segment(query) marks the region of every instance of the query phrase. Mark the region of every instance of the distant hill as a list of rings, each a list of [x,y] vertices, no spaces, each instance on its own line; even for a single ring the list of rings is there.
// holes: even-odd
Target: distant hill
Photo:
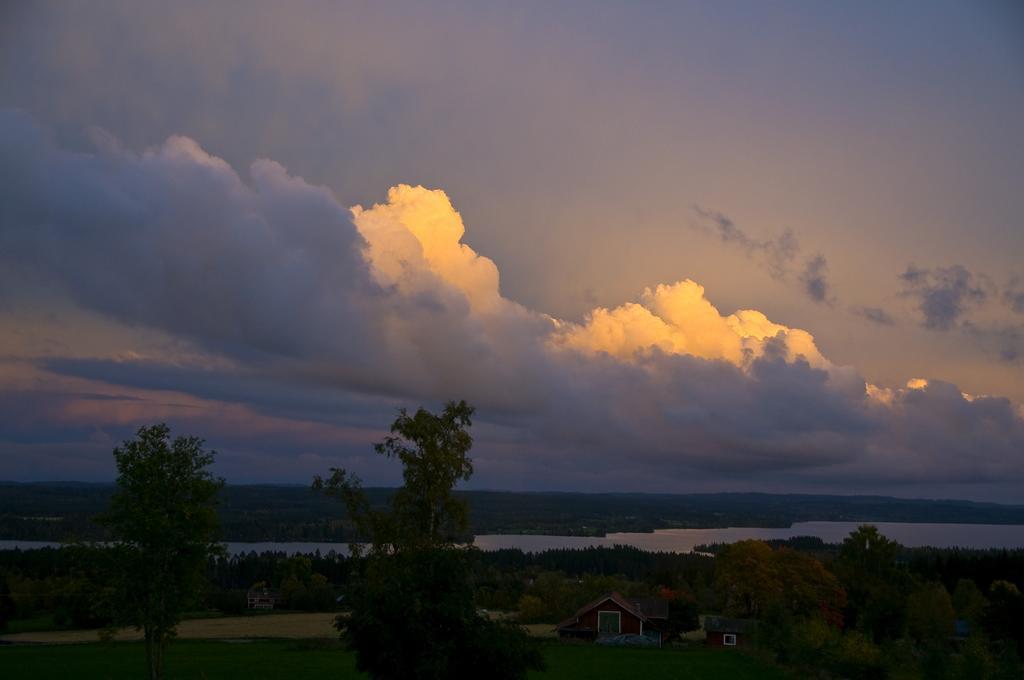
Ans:
[[[1024,506],[952,500],[921,500],[874,496],[846,496],[748,493],[672,494],[463,491],[457,494],[469,502],[472,534],[602,535],[621,531],[642,532],[668,528],[709,528],[733,526],[788,527],[794,522],[819,521],[971,523],[984,524],[1024,524]],[[358,539],[339,502],[313,493],[307,487],[274,485],[230,485],[224,488],[220,513],[226,541],[342,541]],[[114,485],[71,482],[20,483],[0,481],[0,539],[40,540],[105,539],[104,530],[90,520],[105,508]],[[371,503],[382,504],[393,491],[389,488],[368,488]]]

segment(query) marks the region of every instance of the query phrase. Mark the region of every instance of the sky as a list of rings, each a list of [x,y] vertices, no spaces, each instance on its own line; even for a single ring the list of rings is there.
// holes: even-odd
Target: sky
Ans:
[[[185,2],[45,2],[0,4],[0,480],[113,479],[112,449],[142,425],[163,421],[217,449],[216,471],[230,482],[306,483],[331,467],[346,467],[371,484],[399,484],[400,469],[372,452],[400,408],[437,408],[461,398],[476,406],[473,488],[598,491],[859,493],[1024,502],[1024,8],[1013,2],[558,2],[471,3]]]

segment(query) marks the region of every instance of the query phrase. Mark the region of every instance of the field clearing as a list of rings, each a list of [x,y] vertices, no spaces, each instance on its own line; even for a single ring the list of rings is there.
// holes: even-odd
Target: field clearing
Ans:
[[[698,648],[686,650],[607,648],[590,645],[565,645],[552,642],[544,644],[543,650],[548,669],[530,674],[530,679],[591,680],[595,677],[611,680],[622,679],[669,680],[693,678],[728,678],[736,680],[785,680],[786,674],[733,650]],[[200,678],[214,679],[244,677],[248,680],[263,680],[303,678],[366,678],[355,670],[355,654],[335,643],[271,640],[246,642],[182,640],[172,644],[168,650],[166,668],[168,680]],[[144,646],[136,641],[69,645],[0,645],[0,664],[4,679],[59,680],[70,678],[116,680],[142,677],[144,673]]]
[[[178,639],[238,639],[261,638],[306,639],[319,638],[336,638],[339,632],[332,626],[336,615],[332,613],[290,613],[249,616],[195,619],[182,621],[178,628]],[[37,643],[60,644],[98,642],[99,630],[68,630],[18,633],[0,636],[0,641],[16,643]],[[117,641],[134,641],[142,639],[142,632],[129,628],[117,630],[113,639]]]
[[[528,633],[531,637],[556,639],[557,637],[556,628],[554,624],[527,624],[522,626]]]
[[[336,639],[339,633],[333,626],[336,613],[283,613],[253,616],[221,617],[187,619],[178,625],[178,638],[196,640],[257,639]],[[86,630],[47,630],[0,635],[0,642],[59,644],[88,643],[100,641],[98,629]],[[531,624],[523,626],[532,637],[553,639],[557,637],[554,624]],[[131,628],[118,629],[113,637],[113,641],[137,641],[142,639],[142,633]],[[504,614],[491,612],[490,617],[497,619],[504,618]]]

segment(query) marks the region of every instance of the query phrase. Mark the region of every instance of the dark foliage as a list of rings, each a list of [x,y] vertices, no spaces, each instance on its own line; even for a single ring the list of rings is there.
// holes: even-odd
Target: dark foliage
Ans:
[[[140,428],[135,439],[126,441],[113,451],[118,471],[115,493],[111,496],[109,509],[99,520],[110,529],[117,542],[101,552],[111,555],[109,586],[106,591],[115,623],[133,626],[144,630],[149,676],[154,680],[162,677],[164,650],[185,610],[197,601],[208,556],[217,552],[218,521],[214,506],[223,483],[208,472],[215,453],[204,450],[202,440],[194,437],[177,437],[172,440],[168,426],[159,424]]]
[[[411,416],[403,409],[391,427],[392,434],[374,448],[380,454],[402,462],[404,485],[393,493],[386,508],[374,509],[360,487],[359,479],[340,469],[332,469],[329,479],[315,478],[313,488],[341,500],[357,529],[371,540],[371,549],[364,558],[358,545],[352,548],[359,565],[347,589],[350,616],[337,618],[338,627],[355,650],[358,668],[374,677],[388,680],[487,677],[510,680],[524,678],[528,670],[543,668],[543,659],[535,643],[518,627],[488,620],[477,612],[471,575],[471,549],[455,547],[454,541],[469,528],[467,503],[451,495],[456,482],[470,478],[473,467],[467,454],[473,442],[468,431],[474,409],[463,401],[448,403],[439,416],[421,408]]]
[[[470,564],[468,555],[458,549],[405,550],[395,555],[370,557],[362,575],[350,590],[350,617],[339,617],[338,624],[356,650],[358,668],[374,677],[389,679],[436,679],[458,677],[521,678],[527,668],[538,668],[543,664],[539,649],[516,627],[486,619],[477,612],[469,576]]]

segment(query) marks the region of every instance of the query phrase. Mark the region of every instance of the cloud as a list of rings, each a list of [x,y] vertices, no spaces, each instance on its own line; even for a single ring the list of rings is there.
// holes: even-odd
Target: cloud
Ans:
[[[704,229],[710,227],[723,243],[733,245],[744,251],[747,256],[759,259],[767,269],[773,278],[783,280],[788,276],[793,262],[799,255],[800,247],[797,239],[791,230],[785,230],[775,239],[759,240],[751,237],[724,214],[695,205],[693,211],[699,219],[697,226]]]
[[[1013,277],[1004,289],[1002,297],[1005,304],[1018,314],[1024,314],[1024,285],[1019,277]]]
[[[922,316],[921,324],[924,328],[942,332],[956,329],[969,338],[983,351],[1005,363],[1017,363],[1024,355],[1024,328],[1007,318],[1000,318],[991,312],[986,316],[978,313],[991,300],[1004,303],[1012,312],[1019,312],[1024,296],[1018,291],[1019,280],[1013,277],[1000,293],[987,275],[971,272],[961,265],[924,269],[910,265],[900,277],[904,285],[901,295],[914,299]]]
[[[1016,363],[1024,359],[1024,328],[1006,324],[994,324],[980,325],[970,321],[963,321],[962,328],[964,332],[975,340],[984,350],[993,355],[1003,362],[1010,364]]]
[[[984,303],[989,297],[990,285],[986,277],[973,274],[961,265],[955,264],[948,267],[939,267],[932,269],[922,269],[910,264],[900,277],[903,287],[901,295],[914,299],[922,316],[922,326],[931,330],[947,331],[955,327],[960,320],[973,308]]]
[[[879,325],[888,326],[895,325],[895,320],[888,312],[881,308],[877,307],[864,306],[851,309],[853,313]]]
[[[798,240],[792,231],[787,229],[774,239],[759,240],[750,236],[724,214],[694,205],[692,209],[698,220],[694,225],[698,230],[710,231],[719,237],[722,242],[739,248],[749,257],[758,261],[775,280],[788,281],[794,274],[794,264],[800,257],[801,249]],[[803,293],[816,303],[832,303],[831,286],[827,277],[828,264],[825,257],[820,253],[806,259],[804,266],[797,277]]]
[[[782,357],[791,362],[801,360],[819,368],[831,366],[818,350],[811,335],[805,331],[774,323],[758,310],[742,310],[724,317],[706,298],[704,288],[690,279],[675,283],[645,290],[637,303],[627,303],[614,309],[598,308],[590,313],[583,324],[560,323],[553,342],[557,346],[590,353],[603,353],[625,360],[653,350],[672,355],[684,354],[706,359],[726,361],[740,367],[748,367],[752,361],[767,355]]]
[[[720,313],[699,283],[686,279],[645,289],[635,301],[594,309],[579,323],[555,318],[503,297],[497,265],[462,242],[466,225],[444,191],[405,185],[392,187],[383,203],[346,209],[327,188],[312,185],[270,160],[255,161],[244,175],[188,138],[178,137],[138,154],[108,143],[89,153],[64,149],[23,113],[0,114],[0,173],[12,180],[0,186],[0,324],[14,323],[13,308],[47,296],[61,297],[104,322],[120,350],[61,355],[60,344],[42,356],[11,345],[20,372],[0,378],[0,441],[18,457],[39,449],[65,462],[72,443],[119,435],[130,425],[168,416],[225,443],[236,471],[257,460],[265,475],[307,476],[327,466],[332,447],[364,468],[372,464],[355,454],[388,420],[395,405],[465,397],[481,409],[476,454],[484,483],[501,487],[501,471],[516,470],[546,487],[582,485],[616,488],[620,478],[659,489],[704,480],[757,479],[796,486],[858,476],[904,485],[951,479],[959,469],[997,484],[1021,479],[1024,421],[1009,400],[967,396],[950,386],[888,388],[867,384],[855,369],[830,362],[808,331],[778,323],[754,308]],[[745,248],[765,249],[737,231],[725,231]],[[0,456],[0,472],[24,465]],[[95,443],[79,455],[98,455]]]
[[[939,380],[910,380],[906,387],[894,390],[892,400],[878,414],[880,427],[865,453],[865,459],[876,461],[880,478],[913,476],[915,468],[926,466],[932,469],[929,475],[933,480],[962,484],[997,479],[999,475],[1016,475],[1012,467],[1018,464],[1020,447],[1024,445],[1024,431],[1021,427],[1021,410],[1005,398],[965,394],[954,385]]]
[[[94,155],[61,150],[22,114],[0,113],[0,131],[4,152],[0,159],[0,174],[11,179],[4,192],[4,226],[0,239],[8,271],[7,290],[38,285],[37,276],[57,285],[78,304],[128,322],[150,326],[193,338],[214,350],[232,355],[258,353],[290,357],[329,354],[365,346],[369,330],[357,312],[358,296],[373,295],[359,249],[363,243],[346,209],[338,205],[328,190],[306,184],[272,161],[256,161],[249,169],[249,184],[222,160],[206,153],[190,138],[172,137],[159,147],[139,154],[110,149]]]
[[[813,300],[817,302],[828,302],[830,298],[830,285],[827,278],[827,262],[822,255],[818,254],[808,260],[800,276],[800,281],[806,294]]]

